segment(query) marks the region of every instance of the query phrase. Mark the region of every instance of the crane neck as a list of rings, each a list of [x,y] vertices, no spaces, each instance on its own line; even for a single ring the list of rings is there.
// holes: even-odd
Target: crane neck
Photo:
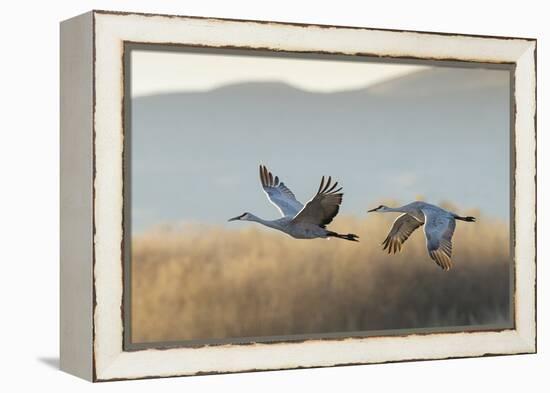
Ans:
[[[277,220],[265,220],[250,213],[249,214],[249,218],[246,220],[249,221],[257,222],[265,226],[277,229],[279,229],[282,227],[278,224]]]
[[[406,209],[405,206],[401,206],[401,207],[392,208],[390,207],[386,207],[384,210],[384,212],[394,212],[409,213],[410,211],[410,209]]]
[[[387,208],[383,211],[386,212],[395,212],[404,213],[409,215],[413,217],[420,222],[424,223],[425,219],[424,213],[420,207],[409,204],[410,205],[405,205],[400,207],[392,208]]]

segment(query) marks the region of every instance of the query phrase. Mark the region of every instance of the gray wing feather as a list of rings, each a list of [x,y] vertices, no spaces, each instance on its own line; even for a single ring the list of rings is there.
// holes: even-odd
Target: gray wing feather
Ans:
[[[427,210],[424,211],[425,219],[425,225],[424,229],[426,237],[427,247],[430,257],[444,270],[449,270],[452,266],[452,237],[454,233],[456,223],[454,218],[450,216],[440,214],[436,211]]]
[[[262,186],[270,201],[280,212],[283,217],[289,216],[293,217],[304,207],[296,198],[290,189],[282,182],[280,182],[278,176],[274,176],[265,166],[260,165],[259,171],[260,173],[260,178]]]
[[[424,223],[418,220],[409,214],[405,213],[398,217],[394,222],[386,238],[382,243],[384,250],[388,249],[388,253],[395,253],[401,250],[403,244],[415,230],[424,224]]]
[[[337,188],[338,182],[331,184],[332,178],[329,176],[325,184],[325,178],[323,175],[318,192],[311,200],[307,202],[303,209],[297,214],[293,221],[297,223],[307,223],[317,225],[323,228],[330,223],[337,214],[342,201],[343,193],[338,192],[343,188]]]

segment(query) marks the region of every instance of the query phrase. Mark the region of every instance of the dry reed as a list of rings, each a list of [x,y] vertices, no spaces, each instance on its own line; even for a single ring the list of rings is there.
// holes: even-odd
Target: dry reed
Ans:
[[[359,234],[361,243],[355,243],[337,239],[295,240],[281,233],[252,225],[236,224],[234,230],[222,227],[189,225],[179,229],[166,227],[132,238],[132,342],[144,342],[321,333],[507,323],[509,319],[510,258],[508,225],[479,217],[476,224],[458,222],[454,240],[454,268],[448,272],[441,271],[427,255],[422,229],[412,235],[399,254],[389,256],[379,247],[395,217],[374,214],[365,218],[337,217],[330,229]]]

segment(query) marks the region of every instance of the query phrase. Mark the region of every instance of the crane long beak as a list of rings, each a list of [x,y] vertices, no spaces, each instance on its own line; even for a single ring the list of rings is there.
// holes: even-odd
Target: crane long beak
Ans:
[[[372,212],[374,212],[378,210],[378,208],[374,208],[372,209],[367,211],[367,213]]]
[[[241,216],[238,216],[231,218],[227,221],[229,222],[237,220],[241,220],[240,219]]]

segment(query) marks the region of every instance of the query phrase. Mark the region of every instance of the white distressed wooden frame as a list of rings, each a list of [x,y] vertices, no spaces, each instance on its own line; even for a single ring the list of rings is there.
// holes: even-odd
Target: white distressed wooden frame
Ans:
[[[61,369],[93,381],[306,367],[505,354],[534,353],[536,347],[536,40],[505,38],[274,23],[92,11],[61,24],[61,319]],[[515,252],[515,328],[501,331],[470,332],[324,340],[314,339],[299,343],[203,346],[196,348],[151,349],[123,351],[123,318],[121,310],[123,293],[123,122],[123,50],[125,42],[154,43],[216,47],[252,48],[279,51],[367,55],[391,58],[409,58],[515,64],[514,82],[515,116],[514,232]]]

